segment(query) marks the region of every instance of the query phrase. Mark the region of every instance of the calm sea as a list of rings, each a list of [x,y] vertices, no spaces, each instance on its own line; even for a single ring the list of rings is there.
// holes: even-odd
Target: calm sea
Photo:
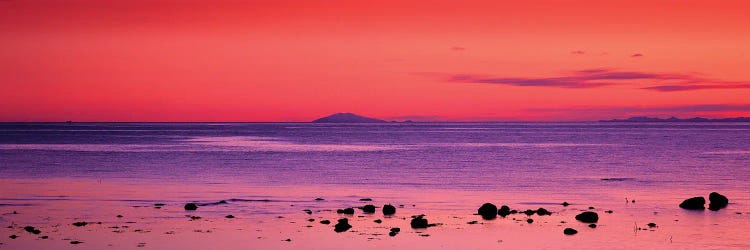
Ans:
[[[11,124],[0,124],[0,175],[9,178],[42,178],[57,177],[171,182],[212,183],[230,182],[257,185],[347,185],[371,188],[385,188],[416,187],[428,189],[489,190],[533,190],[556,191],[579,185],[611,185],[600,179],[609,178],[611,182],[619,182],[619,188],[690,188],[737,189],[746,186],[750,180],[750,124],[744,123],[443,123],[373,124],[247,123],[77,123]]]

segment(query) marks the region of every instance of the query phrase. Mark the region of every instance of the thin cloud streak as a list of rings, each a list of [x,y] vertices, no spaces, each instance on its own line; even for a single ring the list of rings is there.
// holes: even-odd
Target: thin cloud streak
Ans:
[[[652,85],[654,86],[640,87],[640,89],[664,92],[684,91],[708,89],[729,89],[750,88],[750,84],[742,82],[735,82],[711,79],[685,74],[657,73],[630,71],[622,71],[610,69],[591,69],[570,72],[570,75],[554,77],[543,77],[539,78],[531,77],[498,77],[469,74],[458,74],[450,75],[444,80],[448,82],[465,83],[479,83],[531,87],[585,88],[596,88],[614,85]]]

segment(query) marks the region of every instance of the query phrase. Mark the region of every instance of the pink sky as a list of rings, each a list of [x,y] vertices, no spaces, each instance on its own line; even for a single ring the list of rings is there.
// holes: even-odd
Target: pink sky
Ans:
[[[0,121],[306,121],[335,112],[351,112],[385,119],[448,120],[596,120],[640,115],[692,117],[750,116],[750,3],[743,1],[392,1],[97,1],[0,0]]]

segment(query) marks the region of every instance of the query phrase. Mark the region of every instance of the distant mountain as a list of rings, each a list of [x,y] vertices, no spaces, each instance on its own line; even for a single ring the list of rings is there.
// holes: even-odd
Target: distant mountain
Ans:
[[[637,117],[633,117],[626,119],[601,120],[598,122],[750,122],[750,117],[721,118],[717,119],[713,119],[698,117],[693,118],[683,119],[672,117],[665,119],[650,117],[641,116]]]
[[[387,121],[362,116],[351,113],[337,113],[332,115],[317,119],[311,122],[314,123],[386,123]]]

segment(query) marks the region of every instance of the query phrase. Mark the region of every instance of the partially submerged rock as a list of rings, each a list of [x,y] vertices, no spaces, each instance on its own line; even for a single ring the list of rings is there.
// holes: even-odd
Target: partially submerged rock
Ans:
[[[232,219],[236,217],[234,216],[230,214],[231,215],[226,215],[225,218],[230,219]]]
[[[376,209],[374,205],[369,204],[364,206],[363,205],[362,209],[364,213],[375,213],[375,209]]]
[[[72,223],[73,226],[80,227],[85,226],[89,223],[85,222],[76,222]]]
[[[320,223],[323,224],[327,224],[325,225],[332,223],[328,220],[321,220]]]
[[[341,218],[343,219],[339,219],[338,222],[334,227],[334,231],[338,233],[339,232],[343,232],[348,230],[353,227],[348,223],[348,219],[346,218]]]
[[[553,214],[544,208],[540,208],[536,210],[536,214],[540,215],[539,216],[549,215]]]
[[[27,232],[34,234],[40,234],[41,232],[40,230],[35,228],[36,227],[31,226],[27,226],[23,229]]]
[[[194,203],[188,203],[184,205],[184,209],[187,210],[197,210],[198,206]]]
[[[589,224],[588,227],[592,228],[596,228],[597,226],[598,225],[591,223],[593,224]]]
[[[728,205],[728,201],[729,202],[727,197],[716,192],[712,192],[709,196],[709,200],[710,202],[709,206],[709,210],[716,211],[721,210],[719,209],[724,208]]]
[[[582,222],[587,223],[596,223],[598,220],[598,215],[596,212],[586,211],[588,212],[583,212],[575,216],[575,219]]]
[[[478,208],[478,214],[482,216],[482,218],[487,220],[496,218],[498,213],[498,209],[497,208],[494,204],[490,203],[484,203],[484,204],[479,207],[481,208]]]
[[[527,215],[528,216],[534,215],[537,212],[534,210],[528,209],[523,212],[523,213]]]
[[[563,232],[566,235],[574,235],[578,233],[578,231],[572,228],[565,228]]]
[[[701,210],[705,209],[704,205],[706,200],[702,197],[694,197],[685,200],[678,206],[681,208],[691,210]]]
[[[507,205],[503,205],[498,211],[498,215],[502,216],[500,217],[505,217],[510,214],[511,214],[511,210],[510,209]]]
[[[427,220],[422,217],[425,215],[418,215],[413,218],[410,223],[411,227],[416,229],[417,228],[426,228],[430,226],[430,225]]]
[[[342,214],[350,214],[348,215],[354,214],[354,209],[350,207],[351,208],[339,209],[338,208],[337,213]]]
[[[396,213],[396,209],[393,205],[387,204],[383,206],[382,211],[384,215],[392,215]]]

